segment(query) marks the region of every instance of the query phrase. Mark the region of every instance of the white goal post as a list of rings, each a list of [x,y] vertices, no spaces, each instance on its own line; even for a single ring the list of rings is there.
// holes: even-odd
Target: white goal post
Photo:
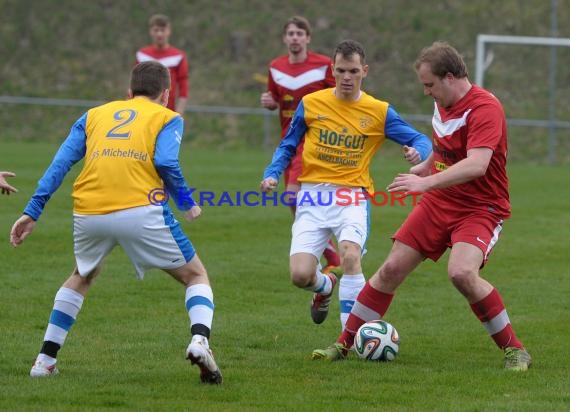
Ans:
[[[485,55],[487,43],[498,43],[507,44],[528,45],[551,46],[570,46],[570,38],[543,37],[521,36],[498,35],[480,34],[477,37],[476,52],[476,78],[475,83],[484,88],[484,74],[488,65],[486,55]]]
[[[549,118],[547,121],[527,120],[527,124],[536,126],[540,123],[547,123],[547,127],[549,131],[548,148],[548,162],[552,164],[556,162],[556,148],[557,144],[556,131],[557,127],[570,127],[570,122],[562,122],[556,120],[554,104],[555,102],[554,98],[556,87],[556,50],[552,47],[570,47],[570,38],[501,35],[477,34],[476,53],[476,76],[475,83],[484,88],[484,78],[485,72],[492,62],[494,56],[492,52],[487,53],[486,45],[490,43],[510,44],[514,45],[533,46],[550,46],[552,50],[551,54],[549,92],[550,96],[549,113]]]

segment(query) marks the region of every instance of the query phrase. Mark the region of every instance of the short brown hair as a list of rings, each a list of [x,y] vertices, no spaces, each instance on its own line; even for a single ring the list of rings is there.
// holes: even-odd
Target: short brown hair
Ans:
[[[468,77],[468,70],[462,56],[459,53],[456,49],[446,42],[440,41],[436,41],[430,46],[423,49],[416,60],[414,65],[416,72],[423,63],[430,64],[432,74],[440,78],[445,77],[447,73],[451,73],[457,78],[463,78]]]
[[[350,58],[352,55],[357,54],[360,56],[361,64],[364,65],[366,64],[366,57],[364,49],[362,45],[358,42],[354,40],[344,40],[337,45],[332,55],[333,63],[335,60],[337,55],[339,54],[346,58]]]
[[[130,83],[130,88],[133,96],[145,96],[154,99],[158,98],[163,91],[170,88],[170,74],[168,69],[160,63],[156,61],[147,61],[138,64],[132,69]]]
[[[286,22],[283,27],[283,34],[286,34],[288,26],[292,24],[305,31],[308,37],[309,36],[311,35],[311,27],[308,20],[305,18],[301,16],[291,16]]]
[[[153,14],[149,19],[148,23],[149,27],[157,26],[160,27],[166,27],[170,25],[170,20],[166,15],[160,14]]]

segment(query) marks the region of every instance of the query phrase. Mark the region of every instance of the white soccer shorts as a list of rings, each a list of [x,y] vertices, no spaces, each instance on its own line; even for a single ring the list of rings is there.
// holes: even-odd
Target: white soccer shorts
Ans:
[[[311,253],[319,260],[332,234],[336,237],[337,241],[350,241],[360,245],[363,255],[365,251],[365,246],[369,230],[369,209],[370,201],[364,198],[364,190],[360,188],[351,188],[328,184],[307,184],[303,183],[297,197],[297,205],[294,223],[292,227],[292,238],[290,255],[301,253]]]
[[[159,206],[149,205],[124,210],[102,215],[84,215],[74,214],[74,251],[78,270],[81,276],[86,276],[94,270],[112,250],[115,246],[120,245],[129,257],[136,271],[138,279],[142,279],[146,270],[153,268],[162,269],[174,269],[182,266],[191,260],[195,254],[194,247],[182,230],[179,223],[168,206]]]

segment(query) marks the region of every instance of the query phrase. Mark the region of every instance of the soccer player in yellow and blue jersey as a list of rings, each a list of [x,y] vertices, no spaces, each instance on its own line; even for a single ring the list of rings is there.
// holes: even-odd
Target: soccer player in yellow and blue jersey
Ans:
[[[421,163],[431,152],[431,141],[404,121],[389,103],[376,99],[361,90],[361,84],[368,71],[363,47],[352,39],[339,43],[333,54],[333,72],[336,82],[336,87],[315,92],[304,96],[294,115],[290,128],[275,152],[271,163],[264,172],[261,189],[266,192],[276,188],[280,176],[295,154],[297,146],[304,140],[303,161],[303,172],[299,178],[301,189],[297,196],[297,209],[292,231],[290,258],[291,281],[298,287],[314,292],[311,308],[311,315],[315,323],[322,323],[327,315],[332,293],[337,281],[333,273],[322,274],[318,266],[318,260],[332,233],[337,239],[344,273],[340,281],[339,296],[343,329],[354,301],[365,282],[361,262],[368,231],[369,212],[366,197],[374,194],[374,185],[369,173],[369,165],[374,155],[387,138],[403,146],[405,158],[412,164]],[[347,195],[352,201],[346,203]]]
[[[309,93],[335,86],[335,81],[332,71],[332,62],[330,57],[309,50],[309,46],[312,36],[312,29],[308,20],[301,16],[293,16],[285,22],[282,33],[283,41],[287,48],[288,53],[272,60],[269,66],[267,81],[267,91],[262,94],[260,99],[261,105],[269,110],[279,109],[279,115],[281,126],[281,137],[285,137],[289,128],[294,113],[302,98]],[[302,159],[303,141],[298,145],[296,154],[291,160],[283,175],[285,191],[297,193],[301,185],[298,179],[302,172]],[[340,259],[335,245],[331,239],[323,253],[327,268],[323,270],[335,272],[340,265]],[[296,210],[296,203],[291,201],[290,209],[294,217]]]
[[[73,186],[74,211],[74,226],[73,231],[76,268],[57,293],[41,350],[30,372],[31,377],[51,376],[57,373],[56,358],[79,312],[93,280],[99,273],[104,259],[116,245],[120,245],[130,258],[140,279],[149,268],[162,269],[186,287],[185,304],[190,319],[192,339],[186,351],[186,358],[200,368],[200,377],[203,382],[217,384],[222,383],[222,376],[209,348],[209,340],[214,310],[213,295],[207,273],[192,244],[183,232],[167,203],[167,196],[172,197],[189,222],[200,216],[202,210],[192,199],[178,161],[178,157],[183,131],[183,119],[179,114],[165,107],[169,96],[170,78],[168,69],[159,62],[149,61],[138,64],[132,71],[128,100],[111,102],[89,110],[77,120],[40,181],[22,216],[14,223],[10,237],[13,246],[19,246],[33,230],[48,200],[59,187],[70,168],[81,159],[85,159],[84,166]]]

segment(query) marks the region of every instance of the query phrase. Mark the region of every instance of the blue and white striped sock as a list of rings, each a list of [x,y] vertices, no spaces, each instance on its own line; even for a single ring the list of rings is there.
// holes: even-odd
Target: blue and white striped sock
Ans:
[[[208,337],[209,339],[212,325],[214,311],[213,294],[211,287],[205,284],[195,284],[187,288],[185,298],[186,307],[190,320],[191,335],[200,335],[206,338],[206,345]]]
[[[74,290],[69,288],[61,287],[56,294],[53,307],[44,337],[44,343],[40,355],[41,360],[49,364],[53,364],[57,355],[57,351],[62,347],[70,329],[73,325],[84,300],[84,296]]]

